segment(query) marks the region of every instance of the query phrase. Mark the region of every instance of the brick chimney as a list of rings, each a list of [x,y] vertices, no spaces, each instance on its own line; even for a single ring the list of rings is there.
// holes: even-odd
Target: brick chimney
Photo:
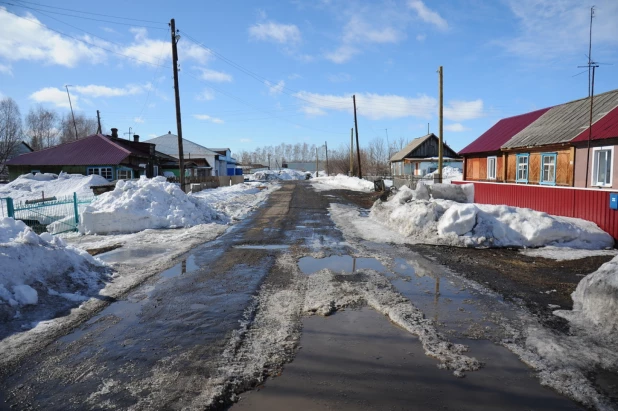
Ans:
[[[139,140],[140,136],[136,134],[134,134],[133,137],[134,142],[139,143]]]
[[[111,137],[116,138],[118,138],[118,129],[116,128],[111,128],[112,135],[111,136]]]

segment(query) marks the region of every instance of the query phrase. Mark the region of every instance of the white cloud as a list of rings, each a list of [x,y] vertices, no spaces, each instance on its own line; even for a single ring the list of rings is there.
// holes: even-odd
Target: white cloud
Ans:
[[[444,117],[449,120],[454,121],[461,121],[475,119],[484,116],[483,103],[481,99],[470,101],[464,101],[454,100],[449,102],[447,106],[444,107]]]
[[[288,76],[289,81],[290,80],[299,79],[303,77],[299,74],[295,73]]]
[[[330,82],[337,83],[346,82],[351,80],[351,78],[350,74],[341,72],[342,73],[333,74],[329,74],[328,73],[327,78]]]
[[[382,95],[371,93],[356,93],[357,110],[359,115],[366,117],[372,120],[402,118],[409,117],[430,118],[435,114],[437,107],[437,99],[424,95],[420,95],[417,97],[409,97],[393,95]],[[295,96],[307,102],[300,110],[310,115],[325,115],[327,110],[344,111],[351,113],[353,112],[352,94],[343,96],[329,95],[324,95],[302,91],[295,94]]]
[[[274,84],[268,81],[265,82],[266,84],[269,89],[269,94],[272,95],[276,95],[282,93],[283,90],[285,86],[285,82],[286,81],[282,80],[275,84]]]
[[[205,121],[209,121],[216,124],[223,124],[224,122],[224,120],[204,114],[194,114],[193,117],[199,120]]]
[[[202,72],[201,77],[203,80],[215,82],[231,82],[233,78],[230,74],[209,69],[202,68],[200,69]]]
[[[248,143],[252,141],[251,139],[245,138],[241,138],[239,141],[242,143]]]
[[[583,55],[588,49],[590,14],[589,6],[583,4],[582,0],[554,0],[550,2],[541,2],[537,0],[509,0],[508,3],[512,12],[519,22],[518,31],[519,35],[513,38],[499,40],[495,42],[511,53],[522,56],[542,60],[549,60],[566,56],[579,58],[584,63],[587,58]],[[593,59],[601,52],[615,53],[615,49],[618,44],[618,2],[614,0],[599,0],[589,4],[596,4],[596,11],[593,23]]]
[[[98,85],[77,86],[73,86],[73,88],[77,93],[95,98],[100,97],[115,97],[133,95],[139,94],[152,88],[152,84],[148,83],[144,85],[129,85],[123,88],[117,88]]]
[[[141,117],[136,117],[132,120],[136,123],[143,123],[146,121],[142,118],[144,117],[139,116]]]
[[[419,34],[416,36],[416,40],[420,42],[426,41],[425,40],[426,38],[426,34]]]
[[[300,31],[296,25],[290,24],[289,25],[276,23],[271,21],[268,22],[255,24],[249,28],[250,37],[258,40],[269,41],[282,44],[295,44],[301,42],[301,35]]]
[[[444,31],[448,29],[448,25],[447,21],[443,18],[436,12],[431,10],[420,0],[408,0],[408,6],[415,11],[418,17],[425,22],[432,24],[439,29]]]
[[[349,61],[352,57],[361,52],[358,48],[345,44],[334,51],[325,54],[324,57],[329,60],[337,64],[341,64]]]
[[[465,127],[460,123],[452,123],[454,124],[445,125],[444,128],[447,131],[456,132],[460,132],[467,131],[470,129]]]
[[[39,103],[49,103],[53,104],[58,107],[63,108],[70,108],[70,106],[66,90],[63,90],[51,87],[47,87],[33,93],[28,97],[32,100]],[[70,97],[74,109],[78,109],[78,104],[79,96],[74,95]]]
[[[136,64],[145,64],[147,63],[160,65],[168,62],[171,58],[171,51],[170,40],[158,40],[149,38],[147,29],[143,28],[131,28],[130,30],[134,35],[134,40],[130,45],[123,47],[119,47],[117,51],[122,54],[130,56],[136,59]],[[194,43],[181,39],[178,43],[178,54],[180,62],[190,60],[201,64],[205,64],[209,61],[211,56],[207,49],[201,47]]]
[[[206,88],[200,93],[196,96],[196,100],[201,101],[210,101],[215,99],[215,95],[213,90]]]
[[[0,64],[0,73],[6,74],[12,76],[13,76],[12,69],[13,68],[9,65]]]
[[[27,13],[22,18],[6,11],[5,7],[0,7],[0,53],[1,57],[9,61],[18,61],[22,60],[39,62],[45,64],[52,64],[70,67],[74,67],[81,62],[98,63],[104,60],[105,52],[101,50],[87,45],[77,40],[64,38],[59,34],[48,29],[31,14]]]
[[[114,34],[118,34],[118,32],[112,28],[106,27],[102,27],[100,28],[106,32]]]

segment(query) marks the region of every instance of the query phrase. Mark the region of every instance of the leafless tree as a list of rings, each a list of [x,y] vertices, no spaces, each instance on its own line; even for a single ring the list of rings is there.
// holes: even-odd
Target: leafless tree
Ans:
[[[36,151],[55,145],[59,134],[59,119],[58,115],[55,111],[49,110],[40,105],[31,109],[26,117],[26,133],[30,140],[30,147]]]
[[[8,97],[0,100],[0,175],[6,174],[6,161],[12,157],[16,149],[22,138],[22,124],[21,115],[17,104],[12,98]]]
[[[69,113],[62,117],[60,124],[60,143],[64,143],[76,141],[75,128],[77,128],[77,139],[84,138],[96,133],[98,126],[97,118],[89,118],[82,114],[75,114],[75,126],[74,125],[72,115]]]

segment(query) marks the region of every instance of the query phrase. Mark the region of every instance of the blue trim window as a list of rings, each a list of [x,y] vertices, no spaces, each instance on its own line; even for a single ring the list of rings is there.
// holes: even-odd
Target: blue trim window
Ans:
[[[540,184],[547,185],[556,185],[556,175],[557,153],[541,153],[541,169]]]
[[[133,170],[132,170],[128,168],[118,168],[116,172],[118,181],[119,180],[123,180],[132,179],[133,177]]]
[[[517,154],[516,159],[517,157],[517,171],[516,182],[528,183],[529,159],[529,154]]]
[[[87,170],[87,175],[92,175],[94,174],[99,175],[105,178],[109,181],[113,181],[113,168],[111,167],[88,167]]]

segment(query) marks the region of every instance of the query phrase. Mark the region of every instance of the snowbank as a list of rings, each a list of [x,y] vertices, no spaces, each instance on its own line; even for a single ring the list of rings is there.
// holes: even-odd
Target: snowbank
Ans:
[[[357,178],[358,177],[349,177],[339,173],[337,176],[319,177],[313,178],[311,181],[313,186],[316,191],[323,191],[335,189],[346,189],[364,192],[370,192],[374,191],[374,183],[370,181]]]
[[[604,264],[595,272],[583,278],[579,283],[576,289],[571,295],[574,303],[572,311],[560,310],[553,312],[557,315],[584,326],[592,326],[595,330],[605,334],[612,334],[618,338],[618,292],[618,257],[615,258]]]
[[[216,213],[211,207],[192,196],[188,196],[175,184],[167,182],[165,177],[157,177],[150,179],[143,177],[136,181],[119,181],[113,191],[100,195],[81,213],[79,228],[80,233],[91,234],[126,233],[141,231],[146,229],[187,227],[210,222],[216,218]]]
[[[279,170],[266,170],[253,173],[253,180],[260,181],[287,180],[305,180],[307,173],[301,171],[290,169],[283,169]]]
[[[198,199],[204,204],[209,206],[218,212],[222,219],[229,218],[235,220],[239,220],[244,218],[260,204],[265,201],[270,193],[280,186],[270,184],[266,185],[262,183],[244,183],[230,186],[204,190],[196,193],[192,193],[191,196]]]
[[[442,170],[442,176],[443,182],[458,181],[463,180],[463,173],[462,169],[449,166],[445,166]],[[433,180],[434,176],[439,175],[437,170],[432,173],[427,174],[422,178],[426,179]]]
[[[531,247],[538,247],[547,245],[588,249],[600,249],[613,246],[613,240],[611,236],[600,229],[593,223],[585,220],[553,216],[535,210],[500,205],[468,204],[452,201],[465,199],[465,187],[445,184],[437,184],[432,186],[419,185],[416,190],[411,190],[405,186],[387,202],[377,201],[371,209],[370,217],[406,236],[420,241],[460,246]],[[453,187],[446,191],[445,186]]]
[[[0,225],[0,294],[0,318],[19,316],[17,309],[23,306],[37,304],[48,295],[66,295],[70,297],[89,295],[100,289],[105,276],[102,263],[83,251],[66,245],[63,240],[48,233],[37,235],[21,221],[17,221],[10,218],[0,218]],[[43,298],[39,293],[44,292]]]
[[[106,184],[110,183],[104,178],[98,175],[94,175],[84,176],[80,174],[72,174],[62,173],[59,175],[42,173],[44,174],[26,174],[21,176],[9,183],[0,187],[0,197],[11,197],[16,202],[41,198],[42,191],[46,197],[61,197],[72,196],[74,192],[80,197],[91,197],[93,193],[89,186]]]

